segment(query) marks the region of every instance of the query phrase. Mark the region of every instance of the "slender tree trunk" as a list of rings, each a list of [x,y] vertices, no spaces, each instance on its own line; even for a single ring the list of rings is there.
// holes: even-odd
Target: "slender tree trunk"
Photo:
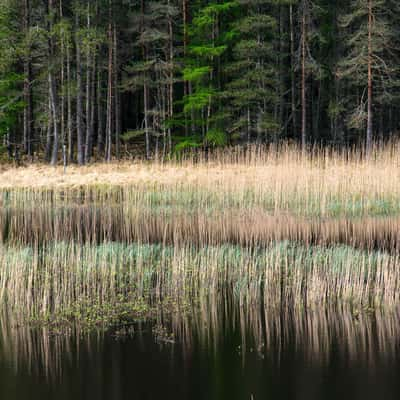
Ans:
[[[102,87],[102,81],[101,70],[102,69],[98,68],[97,75],[97,129],[97,143],[98,153],[101,154],[104,152],[104,131],[103,116]]]
[[[86,120],[86,128],[85,151],[85,163],[90,163],[91,138],[92,134],[90,121],[91,111],[90,107],[91,105],[91,55],[91,49],[89,44],[89,48],[86,49],[87,52],[86,57],[86,104],[85,108]],[[90,4],[88,0],[87,7],[87,28],[89,31],[91,27],[90,10]]]
[[[83,137],[82,110],[83,112],[82,97],[82,73],[81,56],[80,39],[79,34],[80,24],[78,11],[76,11],[76,69],[77,82],[76,105],[76,121],[77,143],[77,157],[79,166],[84,164]]]
[[[54,40],[52,37],[52,33],[54,20],[54,16],[55,10],[53,0],[48,0],[48,9],[50,16],[49,20],[49,24],[50,38],[48,43],[49,49],[49,65],[48,78],[49,82],[50,98],[51,110],[53,118],[53,146],[51,160],[51,165],[56,165],[58,160],[59,140],[59,121],[58,98],[55,79],[54,74],[53,66],[52,64],[54,60],[55,55],[54,46]]]
[[[297,134],[297,121],[296,92],[295,69],[296,58],[295,53],[295,44],[294,25],[293,6],[291,3],[289,7],[290,17],[290,42],[291,64],[291,107],[293,127],[293,134],[296,138]]]
[[[307,141],[306,132],[306,117],[307,119],[306,109],[307,105],[306,100],[306,13],[305,6],[303,3],[302,18],[302,24],[301,33],[302,37],[301,42],[301,61],[302,65],[301,70],[301,97],[302,117],[301,140],[301,145],[303,152],[306,148],[306,139]]]
[[[60,116],[60,131],[61,145],[64,146],[65,144],[65,87],[64,89],[65,83],[65,33],[63,28],[60,34],[61,36],[61,45],[60,49],[61,53],[60,55],[61,67],[61,88],[60,101],[61,105]],[[60,19],[64,18],[63,17],[63,11],[62,0],[59,0],[59,7]]]
[[[52,140],[52,133],[53,119],[52,110],[51,99],[50,90],[50,86],[49,84],[48,91],[48,116],[47,131],[46,140],[45,153],[45,157],[46,161],[50,162],[51,158]]]
[[[280,100],[279,109],[279,123],[281,127],[285,126],[284,116],[286,103],[285,98],[285,76],[283,66],[284,68],[284,54],[286,54],[286,48],[284,37],[284,27],[287,23],[285,11],[286,7],[280,4],[279,11],[279,67],[278,71],[279,75],[279,96]],[[278,139],[276,136],[274,140]]]
[[[69,42],[66,47],[66,64],[67,72],[66,70],[67,78],[67,123],[68,145],[68,158],[71,163],[74,157],[73,152],[73,141],[72,118],[72,108],[71,85],[71,65],[70,46]]]
[[[188,0],[182,0],[183,23],[183,52],[184,60],[185,60],[187,55],[188,39],[188,15],[189,11]],[[189,83],[185,80],[183,84],[184,93],[184,97],[185,97],[190,93],[189,90]],[[189,130],[187,120],[187,114],[185,111],[185,133],[187,137]]]
[[[169,61],[170,65],[169,74],[169,118],[172,119],[174,114],[174,50],[173,23],[170,16],[168,20],[169,42]],[[169,152],[173,151],[172,150],[172,146],[171,129],[169,125],[168,130],[168,144]],[[170,4],[170,1],[167,2]]]
[[[367,124],[366,147],[366,151],[368,155],[371,151],[372,143],[372,131],[373,127],[372,104],[373,85],[372,80],[373,79],[372,72],[372,31],[373,19],[372,4],[372,0],[368,0],[368,99]]]
[[[146,82],[147,77],[144,72],[143,94],[144,108],[144,115],[145,137],[146,155],[146,159],[150,159],[150,134],[149,130],[148,109],[148,91],[147,80]],[[143,0],[141,2],[141,26],[140,31],[143,32],[144,30],[144,21],[145,5],[145,1]],[[147,52],[146,45],[142,44],[142,55],[145,62],[147,61]]]
[[[109,47],[108,52],[108,82],[107,105],[107,111],[106,134],[106,161],[109,162],[111,161],[112,139],[112,121],[113,115],[112,111],[113,101],[113,42],[112,19],[112,2],[113,1],[109,0],[109,15],[108,38],[108,42]]]
[[[148,110],[148,90],[146,82],[145,82],[143,87],[144,103],[144,115],[145,135],[146,155],[146,159],[150,159],[150,136],[149,131]]]
[[[120,98],[120,94],[118,89],[119,81],[118,54],[117,50],[118,48],[118,44],[117,29],[114,23],[113,34],[113,45],[114,49],[113,53],[114,59],[114,86],[115,108],[115,150],[117,159],[121,158],[120,157],[120,141],[121,127]]]
[[[24,138],[23,136],[24,144],[24,152],[29,156],[27,157],[32,158],[33,152],[32,144],[33,136],[33,115],[32,92],[31,81],[32,83],[32,74],[31,53],[30,45],[27,50],[27,54],[24,60],[24,99],[25,103],[24,112]],[[31,9],[30,4],[30,0],[24,0],[24,33],[26,37],[29,33],[30,25],[30,15]]]
[[[52,114],[53,124],[53,147],[51,159],[51,164],[56,165],[58,161],[59,139],[59,125],[58,106],[56,88],[54,77],[53,73],[50,70],[49,75],[50,101]]]
[[[89,151],[89,156],[92,157],[93,155],[94,130],[95,126],[95,104],[96,82],[96,58],[94,55],[92,60],[93,64],[91,80],[91,94],[90,115],[90,130]]]

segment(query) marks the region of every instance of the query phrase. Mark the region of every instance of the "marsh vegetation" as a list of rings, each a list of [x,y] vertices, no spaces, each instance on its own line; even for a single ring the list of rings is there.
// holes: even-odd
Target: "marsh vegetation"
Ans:
[[[398,304],[400,279],[398,246],[400,242],[399,220],[400,192],[399,158],[396,145],[378,149],[366,160],[357,151],[337,152],[321,151],[305,154],[292,147],[273,148],[257,147],[215,153],[203,159],[189,155],[175,162],[104,167],[107,184],[93,185],[90,168],[74,179],[80,179],[73,185],[53,171],[53,184],[43,185],[41,181],[14,188],[9,170],[4,172],[2,181],[0,221],[1,260],[0,293],[3,303],[35,317],[65,312],[78,304],[111,305],[120,302],[142,300],[147,304],[169,299],[186,304],[188,300],[229,289],[241,302],[308,307],[314,304],[329,305],[345,302],[364,307],[393,307]],[[109,180],[113,173],[118,177],[113,185]]]
[[[4,170],[0,176],[0,299],[3,315],[3,339],[20,348],[16,357],[22,357],[22,364],[34,368],[35,361],[51,375],[63,376],[60,360],[67,346],[82,341],[88,346],[114,340],[123,341],[149,335],[161,346],[179,346],[188,358],[200,348],[211,348],[218,354],[229,332],[237,332],[236,354],[244,359],[256,354],[259,360],[273,353],[277,364],[289,348],[297,349],[308,364],[323,365],[348,358],[365,366],[397,361],[400,290],[400,178],[397,146],[379,148],[367,159],[355,151],[302,153],[291,147],[273,148],[255,147],[244,150],[210,154],[206,158],[188,156],[176,161],[102,166],[96,173],[89,166],[78,172],[72,168],[65,175],[56,170],[32,168],[24,173],[40,171],[45,178],[29,182],[29,175],[22,178],[21,170]]]

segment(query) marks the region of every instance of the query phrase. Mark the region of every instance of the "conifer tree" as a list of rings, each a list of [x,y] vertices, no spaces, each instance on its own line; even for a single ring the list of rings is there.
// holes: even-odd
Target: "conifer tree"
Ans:
[[[277,84],[273,41],[276,33],[277,21],[271,14],[271,0],[260,0],[256,2],[246,0],[242,0],[241,14],[243,17],[233,24],[235,35],[235,42],[232,52],[234,61],[226,66],[226,72],[230,77],[225,94],[230,99],[231,111],[230,118],[232,131],[239,137],[245,133],[249,143],[254,135],[259,141],[269,137],[276,136],[279,131],[279,126],[274,115],[274,106],[277,101],[276,89]]]
[[[366,151],[369,152],[372,146],[373,132],[374,109],[379,101],[383,102],[390,96],[390,92],[393,87],[398,88],[398,74],[396,54],[398,50],[396,48],[397,32],[393,23],[393,16],[399,16],[399,5],[395,2],[384,0],[357,0],[352,2],[348,13],[342,16],[342,25],[346,46],[346,53],[341,61],[338,73],[340,78],[345,79],[348,86],[353,88],[353,95],[345,97],[347,102],[356,106],[348,117],[348,127],[357,129],[366,128]]]

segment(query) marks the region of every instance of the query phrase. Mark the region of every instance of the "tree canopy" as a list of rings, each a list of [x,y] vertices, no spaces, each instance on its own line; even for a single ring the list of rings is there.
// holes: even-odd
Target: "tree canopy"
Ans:
[[[1,148],[9,150],[9,154],[25,154],[28,160],[47,160],[55,165],[65,155],[70,161],[85,164],[94,159],[110,160],[114,157],[157,156],[165,157],[188,148],[209,148],[238,144],[296,141],[305,147],[316,143],[341,146],[357,144],[370,148],[374,140],[389,140],[397,135],[400,123],[399,72],[398,68],[400,7],[395,0],[150,0],[0,0],[0,124]]]

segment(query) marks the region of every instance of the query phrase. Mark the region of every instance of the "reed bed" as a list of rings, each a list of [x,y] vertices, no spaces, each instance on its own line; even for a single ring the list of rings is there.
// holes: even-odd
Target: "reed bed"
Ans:
[[[203,208],[221,210],[227,207],[261,208],[270,212],[288,211],[302,215],[315,215],[319,217],[340,216],[392,215],[400,212],[400,155],[399,144],[376,149],[373,155],[366,159],[355,151],[338,152],[315,150],[309,153],[302,153],[295,147],[268,148],[256,147],[245,150],[236,149],[212,154],[206,161],[200,153],[199,160],[185,159],[178,162],[139,162],[90,166],[80,169],[72,166],[64,176],[61,169],[45,167],[32,167],[17,169],[7,169],[0,174],[1,206],[37,206],[39,200],[53,201],[55,206],[78,201],[88,202],[94,199],[100,202],[135,202],[140,206],[147,204],[153,208],[160,207]]]
[[[265,248],[246,248],[235,246],[211,246],[196,248],[191,246],[127,245],[109,242],[98,246],[66,243],[49,243],[43,246],[17,248],[1,247],[0,262],[2,269],[0,277],[0,302],[18,314],[43,318],[53,315],[84,315],[88,309],[95,309],[101,321],[101,309],[117,307],[122,301],[132,305],[133,312],[135,299],[150,305],[168,300],[174,304],[191,304],[201,297],[211,296],[226,290],[232,293],[239,304],[263,305],[280,310],[305,309],[345,303],[365,309],[383,306],[391,309],[400,303],[400,258],[383,253],[358,251],[348,247],[306,247],[286,242],[270,245]]]
[[[398,193],[400,154],[400,143],[392,143],[385,146],[377,146],[367,159],[358,148],[340,150],[315,148],[307,152],[303,152],[296,146],[289,145],[275,146],[260,146],[240,147],[215,151],[209,154],[201,153],[183,155],[177,160],[154,160],[150,162],[137,160],[106,164],[95,164],[84,167],[69,166],[65,175],[62,167],[56,168],[40,165],[35,165],[22,168],[0,168],[0,188],[28,188],[77,187],[85,185],[131,186],[137,184],[196,184],[206,187],[214,187],[221,184],[224,188],[253,185],[273,191],[280,190],[284,192],[289,189],[318,191],[357,193],[372,194],[375,189],[379,192]]]
[[[145,304],[170,298],[178,301],[212,295],[225,288],[233,289],[240,303],[266,304],[287,309],[346,302],[367,307],[394,306],[399,302],[400,210],[400,160],[399,143],[376,148],[368,158],[354,149],[341,151],[315,149],[305,154],[292,146],[251,148],[183,156],[180,160],[124,163],[68,169],[65,176],[60,169],[39,166],[20,169],[4,169],[0,174],[0,297],[12,309],[27,315],[49,315],[53,313],[74,312],[79,304],[116,306],[119,301],[127,302],[145,298]]]

